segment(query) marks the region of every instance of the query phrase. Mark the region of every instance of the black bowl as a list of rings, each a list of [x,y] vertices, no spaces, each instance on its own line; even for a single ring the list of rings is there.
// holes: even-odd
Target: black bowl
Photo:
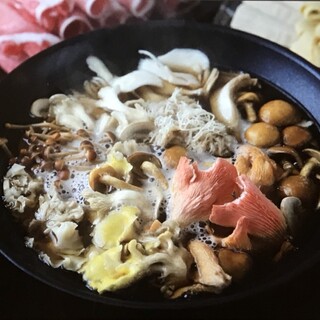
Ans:
[[[135,25],[126,25],[114,29],[98,30],[58,44],[30,59],[12,72],[0,84],[1,117],[0,136],[10,137],[10,149],[16,150],[21,135],[3,128],[5,122],[19,123],[23,124],[32,121],[29,115],[30,104],[36,99],[74,88],[81,88],[84,81],[94,75],[87,67],[85,61],[89,55],[95,55],[104,61],[113,73],[120,75],[136,68],[139,58],[138,49],[145,49],[157,55],[178,47],[200,49],[209,56],[212,65],[222,70],[247,72],[261,80],[269,94],[274,97],[284,97],[299,105],[316,124],[316,129],[319,133],[320,107],[320,72],[306,61],[282,47],[257,37],[241,32],[221,27],[180,22],[151,22]],[[233,285],[220,295],[206,295],[173,301],[167,300],[147,288],[143,282],[120,292],[101,295],[88,289],[79,275],[64,270],[51,268],[40,261],[34,251],[25,247],[23,232],[14,220],[8,210],[1,203],[0,226],[0,249],[2,254],[18,267],[30,275],[58,289],[85,299],[117,306],[140,308],[185,308],[215,305],[232,302],[290,281],[316,264],[320,265],[320,218],[315,216],[299,244],[299,250],[265,272],[254,274],[246,281],[239,285]],[[2,156],[0,162],[1,177],[5,174],[7,167],[7,159]]]

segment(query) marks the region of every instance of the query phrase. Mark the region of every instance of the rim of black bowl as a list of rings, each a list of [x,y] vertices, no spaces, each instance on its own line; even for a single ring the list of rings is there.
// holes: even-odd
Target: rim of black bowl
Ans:
[[[84,291],[75,292],[71,289],[60,284],[55,283],[52,279],[45,279],[34,272],[31,266],[25,266],[22,260],[10,252],[7,252],[0,242],[0,252],[17,267],[29,275],[42,282],[54,288],[80,298],[115,306],[142,309],[172,309],[193,308],[214,306],[241,300],[250,296],[270,290],[293,279],[320,261],[320,252],[313,252],[311,256],[306,260],[301,261],[295,269],[291,269],[288,273],[270,281],[249,288],[244,291],[240,291],[226,296],[221,295],[207,296],[200,299],[188,300],[166,300],[153,302],[135,301],[130,301],[112,297],[94,294],[83,284]],[[9,77],[15,77],[15,74],[19,74],[23,69],[31,66],[38,61],[40,61],[55,52],[60,50],[66,46],[85,41],[91,34],[108,33],[116,32],[117,29],[128,30],[134,29],[143,31],[146,28],[168,28],[172,27],[177,28],[196,28],[200,31],[211,32],[217,32],[234,36],[240,38],[277,53],[280,56],[284,57],[300,67],[314,77],[320,82],[320,70],[306,60],[292,52],[288,49],[279,45],[257,36],[227,27],[186,21],[151,21],[140,23],[132,23],[111,28],[95,30],[61,42],[49,48],[30,58],[4,77],[0,84],[5,81]],[[313,115],[309,113],[309,115],[317,120],[318,130],[319,128],[320,114]],[[271,82],[267,79],[261,79],[267,82]],[[277,84],[272,84],[278,89]]]

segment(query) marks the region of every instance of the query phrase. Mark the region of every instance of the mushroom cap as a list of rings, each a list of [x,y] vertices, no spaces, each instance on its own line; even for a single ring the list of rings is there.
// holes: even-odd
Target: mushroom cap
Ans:
[[[106,188],[105,184],[103,184],[100,180],[103,175],[106,175],[117,176],[117,173],[113,167],[108,164],[104,164],[91,170],[89,176],[89,184],[91,188],[95,191],[104,192]]]
[[[266,103],[260,108],[259,112],[259,116],[261,120],[269,124],[276,126],[283,126],[292,125],[298,123],[301,119],[301,115],[298,108],[287,102],[283,100],[277,99],[276,100],[272,100]]]
[[[160,160],[154,155],[150,153],[139,151],[133,153],[127,157],[127,161],[131,164],[133,168],[132,169],[133,174],[137,175],[138,177],[143,179],[147,179],[148,177],[143,171],[141,168],[142,163],[146,161],[150,162],[157,166],[158,168],[162,168],[162,165]]]
[[[279,193],[281,197],[296,197],[300,199],[304,206],[311,206],[315,203],[319,189],[315,183],[309,178],[299,174],[300,175],[291,175],[281,180],[278,187]]]
[[[273,146],[279,143],[280,141],[281,135],[280,137],[280,132],[276,126],[263,122],[256,122],[258,123],[254,123],[249,127],[248,127],[244,134],[245,138],[247,142],[253,145],[261,148],[265,148]]]
[[[41,118],[46,118],[48,115],[50,103],[48,98],[41,98],[34,101],[31,106],[30,112],[33,116]]]

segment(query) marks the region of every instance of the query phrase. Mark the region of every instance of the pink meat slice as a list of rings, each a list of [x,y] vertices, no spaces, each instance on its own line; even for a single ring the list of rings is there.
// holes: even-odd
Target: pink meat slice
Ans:
[[[13,8],[6,3],[0,3],[0,64],[1,68],[7,72],[11,71],[28,58],[37,53],[60,41],[59,37],[49,33],[39,26],[25,19]]]
[[[239,222],[245,216],[246,228],[242,228],[242,231],[245,231],[249,234],[260,237],[272,239],[283,239],[286,231],[286,225],[284,217],[282,213],[278,207],[262,193],[258,187],[247,177],[245,175],[241,175],[236,180],[239,187],[242,191],[240,197],[231,202],[220,205],[213,204],[209,219],[211,222],[228,227],[236,227]]]
[[[79,7],[84,12],[90,17],[95,19],[102,16],[106,14],[106,13],[112,6],[112,0],[75,0],[76,3]]]
[[[118,2],[126,8],[133,16],[141,18],[141,17],[145,17],[153,8],[155,4],[155,0],[118,0]]]
[[[19,13],[22,17],[34,23],[39,25],[47,30],[47,31],[52,32],[58,30],[59,26],[64,19],[70,15],[74,8],[74,1],[62,0],[52,0],[48,1],[34,0],[13,0],[9,2]]]
[[[171,218],[178,221],[182,224],[187,225],[195,221],[208,220],[211,210],[212,205],[216,203],[220,204],[232,201],[238,193],[238,187],[235,181],[237,176],[237,172],[234,166],[226,160],[222,158],[218,158],[209,170],[200,170],[196,162],[191,163],[190,159],[183,157],[180,160],[172,180],[172,197],[171,201],[172,205]]]
[[[64,19],[61,20],[57,31],[59,35],[62,39],[67,39],[81,34],[89,31],[93,29],[92,25],[89,19],[84,12],[79,9],[80,8],[75,8],[69,16]]]

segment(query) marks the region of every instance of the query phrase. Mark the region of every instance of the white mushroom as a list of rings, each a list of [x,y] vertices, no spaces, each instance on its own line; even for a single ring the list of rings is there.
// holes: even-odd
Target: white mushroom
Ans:
[[[118,137],[125,139],[129,138],[125,130],[129,130],[128,127],[131,124],[135,123],[139,123],[139,126],[130,129],[130,134],[134,131],[141,131],[141,127],[143,127],[143,130],[148,130],[153,128],[151,121],[146,111],[142,108],[140,108],[136,103],[135,108],[129,107],[125,104],[121,102],[115,90],[111,87],[104,87],[99,91],[99,95],[101,99],[98,103],[100,106],[108,110],[112,111],[111,114],[117,120],[119,124],[115,132]]]
[[[102,61],[98,58],[94,56],[89,56],[86,61],[89,68],[91,70],[97,74],[97,75],[103,79],[108,83],[110,83],[113,78],[113,75]]]
[[[152,73],[156,75],[162,79],[167,81],[173,84],[181,86],[186,86],[192,88],[196,88],[200,87],[201,83],[195,76],[189,73],[179,72],[175,72],[171,70],[168,66],[162,63],[159,59],[149,52],[144,50],[140,50],[139,53],[146,55],[150,58],[141,59],[139,63],[138,70],[144,70]]]
[[[236,104],[237,95],[241,92],[243,92],[245,88],[248,88],[257,84],[257,79],[252,79],[249,74],[240,74],[226,83],[221,89],[217,90],[211,95],[210,100],[211,109],[216,118],[223,123],[240,139],[240,114]]]
[[[170,51],[165,54],[157,57],[161,62],[166,65],[172,70],[178,72],[182,72],[191,73],[196,76],[203,75],[204,72],[210,68],[210,62],[207,56],[202,51],[195,49],[184,49],[178,48]]]
[[[154,74],[147,71],[141,70],[135,70],[121,77],[115,78],[111,83],[111,85],[117,93],[124,92],[131,92],[135,90],[140,87],[149,85],[152,86],[160,87],[162,86],[162,82],[160,78]]]

